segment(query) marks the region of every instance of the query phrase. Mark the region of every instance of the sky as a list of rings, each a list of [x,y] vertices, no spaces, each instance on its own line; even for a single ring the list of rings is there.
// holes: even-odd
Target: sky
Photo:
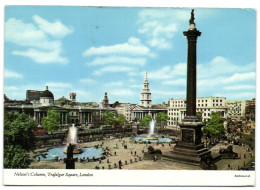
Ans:
[[[68,97],[69,92],[76,92],[78,102],[99,102],[104,96],[106,91],[111,104],[116,101],[122,102],[139,103],[145,71],[147,71],[152,95],[152,103],[167,102],[169,98],[186,98],[187,39],[182,32],[188,30],[191,9],[163,8],[104,7],[54,6],[6,6],[5,11],[4,58],[4,92],[10,99],[26,99],[26,90],[45,90],[46,84],[57,99],[63,96]],[[246,100],[255,98],[256,57],[256,13],[254,9],[201,9],[195,8],[195,21],[197,29],[202,32],[197,42],[197,97],[215,96],[225,97],[229,100]]]

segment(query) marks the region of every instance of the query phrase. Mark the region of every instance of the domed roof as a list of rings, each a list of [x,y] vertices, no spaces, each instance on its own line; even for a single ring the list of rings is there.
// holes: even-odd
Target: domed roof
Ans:
[[[43,97],[44,97],[47,98],[45,97],[50,98],[54,98],[53,94],[51,94],[53,93],[48,90],[48,86],[46,86],[46,90],[44,91],[40,94],[40,98]]]

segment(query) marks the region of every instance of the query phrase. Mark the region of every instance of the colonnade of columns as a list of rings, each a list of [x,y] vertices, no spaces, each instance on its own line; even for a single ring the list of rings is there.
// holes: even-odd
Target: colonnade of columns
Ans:
[[[144,118],[147,114],[151,115],[152,119],[156,119],[156,117],[157,113],[155,112],[134,112],[134,115],[136,119],[140,120]]]
[[[79,120],[81,124],[85,123],[83,124],[89,123],[87,124],[92,123],[92,113],[90,112],[79,112]]]
[[[42,123],[42,119],[47,116],[47,113],[46,112],[36,111],[34,113],[34,120],[35,120],[37,125],[41,125]],[[61,113],[61,117],[60,124],[68,124],[68,112],[61,112],[60,115]]]

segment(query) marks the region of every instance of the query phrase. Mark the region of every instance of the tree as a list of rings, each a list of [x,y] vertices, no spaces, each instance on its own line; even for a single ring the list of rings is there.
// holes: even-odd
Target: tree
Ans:
[[[7,122],[8,118],[5,118],[4,139],[5,147],[13,145],[15,146],[18,145],[23,149],[27,151],[33,150],[35,147],[34,148],[35,141],[35,137],[33,133],[33,131],[36,127],[36,125],[35,121],[29,118],[26,114],[22,113],[23,114],[18,114],[16,119],[13,121],[8,121]]]
[[[53,132],[58,130],[59,129],[60,119],[60,113],[57,111],[53,109],[50,109],[49,111],[48,109],[47,116],[43,118],[42,123],[42,125],[45,131],[48,131]]]
[[[196,112],[196,115],[200,122],[202,121],[202,112]]]
[[[211,114],[211,118],[206,124],[205,131],[212,137],[218,137],[224,134],[224,124],[223,126],[224,119],[222,117],[220,112],[212,112]]]
[[[4,117],[4,167],[7,168],[28,168],[28,167],[31,162],[28,152],[34,149],[35,147],[35,137],[33,133],[33,131],[36,127],[36,125],[35,121],[31,119],[25,114],[24,113],[20,114],[14,114],[5,112]]]
[[[126,120],[124,116],[125,115],[119,114],[114,113],[116,112],[109,111],[105,111],[102,116],[106,125],[122,125],[124,124]]]
[[[22,148],[22,146],[18,145],[9,145],[11,146],[6,146],[4,149],[4,168],[28,168],[31,162],[31,160],[27,151]]]
[[[104,120],[104,123],[107,125],[114,125],[116,116],[116,113],[108,110],[104,112],[102,116]]]
[[[166,114],[163,112],[159,112],[156,117],[156,121],[159,126],[162,127],[162,126],[167,124],[167,119],[168,119]]]
[[[143,126],[148,126],[150,122],[152,119],[151,115],[148,114],[144,116],[143,119],[140,120],[140,125]]]
[[[124,125],[124,124],[126,121],[125,116],[121,114],[117,114],[119,115],[116,115],[115,122],[116,125]]]

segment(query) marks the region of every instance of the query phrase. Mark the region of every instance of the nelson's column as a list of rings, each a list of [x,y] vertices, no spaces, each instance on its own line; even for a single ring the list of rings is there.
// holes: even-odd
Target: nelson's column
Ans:
[[[187,71],[187,90],[186,94],[187,98],[186,107],[186,115],[180,124],[181,132],[181,140],[177,142],[177,143],[172,152],[165,153],[163,157],[167,160],[178,161],[202,166],[205,169],[216,169],[212,163],[212,159],[211,152],[206,148],[204,146],[201,142],[201,128],[204,124],[196,117],[196,50],[197,37],[201,35],[200,31],[196,29],[194,14],[194,10],[192,8],[191,14],[191,18],[189,22],[189,27],[188,31],[184,31],[183,34],[187,37],[188,45]]]

